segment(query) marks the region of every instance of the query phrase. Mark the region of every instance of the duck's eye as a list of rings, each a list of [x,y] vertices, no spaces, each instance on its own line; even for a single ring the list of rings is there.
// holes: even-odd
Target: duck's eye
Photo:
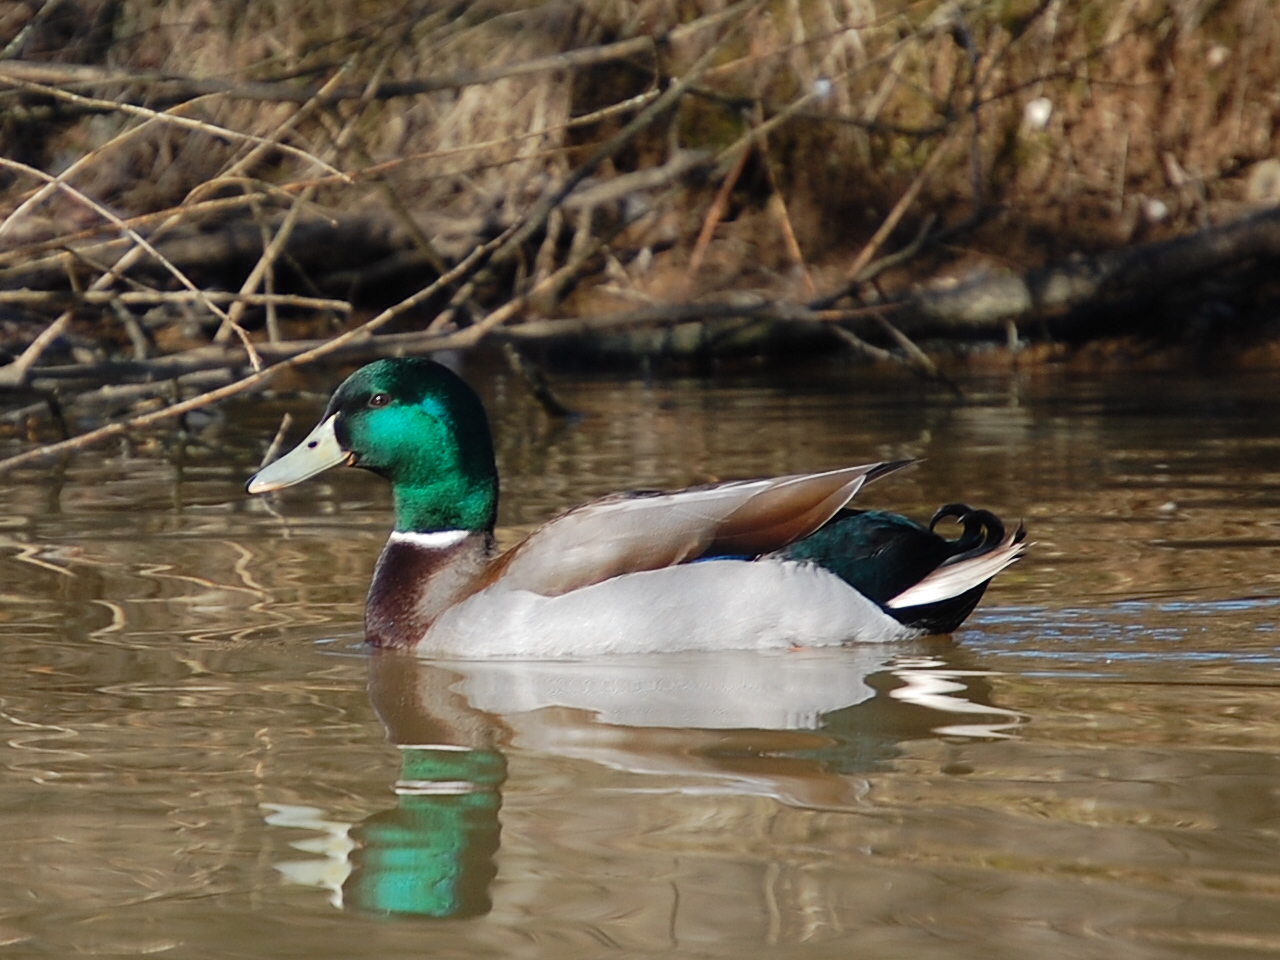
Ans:
[[[371,395],[368,401],[368,406],[372,408],[381,408],[387,406],[391,401],[390,395],[385,393],[376,393]]]

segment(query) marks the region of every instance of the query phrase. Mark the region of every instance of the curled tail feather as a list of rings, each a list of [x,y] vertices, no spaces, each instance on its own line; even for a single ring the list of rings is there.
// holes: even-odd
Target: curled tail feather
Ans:
[[[887,601],[886,607],[899,610],[951,600],[981,586],[1024,554],[1026,549],[1025,530],[1022,524],[1006,535],[1003,524],[992,514],[984,510],[971,510],[961,504],[948,504],[938,511],[931,522],[931,530],[940,519],[953,517],[961,521],[965,528],[958,544],[967,548],[950,558],[918,582]]]

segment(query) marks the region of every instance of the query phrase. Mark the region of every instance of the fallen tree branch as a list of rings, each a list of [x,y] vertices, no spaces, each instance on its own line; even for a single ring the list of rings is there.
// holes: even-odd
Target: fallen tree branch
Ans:
[[[1080,306],[1104,296],[1157,291],[1176,281],[1184,281],[1254,257],[1280,257],[1280,207],[1186,237],[1041,268],[1026,274],[986,278],[949,290],[920,292],[897,301],[847,309],[822,309],[820,300],[809,306],[743,298],[732,301],[664,304],[598,317],[548,319],[509,324],[531,298],[563,281],[564,267],[523,296],[509,301],[477,324],[452,333],[421,332],[372,337],[362,336],[363,327],[337,340],[290,341],[256,346],[264,359],[276,365],[312,355],[358,359],[472,347],[494,331],[511,340],[536,340],[588,335],[623,329],[735,318],[767,319],[782,322],[837,323],[894,313],[892,336],[907,339],[911,334],[931,330],[988,330],[1005,332],[1007,320],[1027,321],[1048,311]],[[247,361],[242,348],[211,346],[149,360],[39,368],[31,372],[35,385],[46,387],[71,380],[97,382],[135,377],[165,379],[196,371],[239,366]],[[172,298],[179,295],[132,291],[114,295],[127,302]],[[280,302],[344,309],[344,303],[304,298],[275,298]],[[460,277],[467,272],[462,263],[446,276]],[[89,291],[84,299],[94,302],[108,295]],[[36,294],[20,291],[8,295],[16,301]],[[496,250],[502,237],[486,246]],[[865,341],[855,347],[867,354]],[[475,255],[463,263],[480,262]]]
[[[1152,290],[1256,256],[1280,257],[1280,209],[1273,209],[1191,236],[1043,268],[1023,276],[990,277],[953,290],[922,292],[895,302],[848,309],[828,309],[756,299],[659,305],[598,317],[546,319],[510,324],[531,299],[562,282],[565,269],[581,269],[583,258],[552,275],[522,297],[514,298],[473,326],[451,333],[419,332],[372,337],[368,335],[385,320],[329,340],[308,340],[256,345],[263,358],[274,366],[306,362],[325,356],[347,360],[471,347],[495,332],[513,340],[536,340],[587,335],[630,328],[738,318],[831,324],[894,313],[894,328],[903,336],[933,328],[1004,331],[1007,319],[1027,320],[1041,311],[1081,305],[1095,298],[1142,289]],[[198,371],[242,367],[248,359],[241,347],[210,346],[152,359],[30,369],[33,386],[48,389],[60,383],[118,381],[136,378],[169,379]],[[125,303],[178,300],[190,294],[141,291],[90,291],[81,295],[91,304],[117,297]],[[464,276],[503,241],[500,236],[445,275],[456,279]],[[346,303],[315,298],[275,297],[276,302],[298,306],[347,310]],[[53,296],[40,291],[0,292],[0,302]],[[41,336],[41,347],[63,329],[55,324]],[[209,294],[221,300],[233,299],[234,294]],[[260,304],[269,298],[260,295],[246,301]],[[441,290],[438,281],[426,290]]]
[[[889,309],[884,306],[814,311],[801,305],[755,299],[732,302],[709,302],[662,305],[600,317],[539,320],[504,326],[527,301],[564,282],[564,275],[581,266],[577,262],[566,265],[520,298],[503,305],[472,326],[451,333],[413,332],[367,336],[375,319],[385,324],[386,311],[366,324],[337,338],[255,344],[259,355],[271,365],[263,373],[287,363],[294,365],[319,359],[351,361],[470,348],[490,335],[529,341],[648,326],[665,326],[688,322],[745,318],[823,324],[835,324],[876,316]],[[73,382],[104,383],[140,379],[159,382],[202,371],[244,367],[249,360],[241,347],[212,345],[143,361],[125,360],[37,368],[31,376],[32,386],[47,389]],[[456,267],[448,276],[455,278],[461,275]]]
[[[188,374],[170,379],[138,384],[107,384],[97,389],[78,394],[69,403],[78,407],[128,406],[150,397],[167,397],[171,400],[185,389],[207,390],[226,383],[235,377],[234,371],[227,369],[213,369]]]
[[[312,310],[330,310],[349,313],[353,307],[348,301],[287,294],[246,294],[218,291],[204,291],[199,294],[188,290],[174,291],[141,290],[118,292],[103,290],[88,290],[78,294],[72,291],[0,290],[0,304],[65,307],[78,302],[95,305],[108,305],[116,300],[125,304],[188,304],[198,302],[206,298],[217,304],[240,302],[250,306],[284,306]]]
[[[895,322],[907,334],[930,330],[969,331],[1003,329],[1007,320],[1023,323],[1033,319],[1120,297],[1153,296],[1169,288],[1255,258],[1280,258],[1280,206],[1272,208],[1183,237],[1056,263],[1024,273],[984,277],[952,288],[915,293],[892,303],[900,311]]]
[[[699,302],[656,305],[635,310],[595,317],[536,320],[504,328],[503,336],[518,340],[535,340],[580,335],[646,326],[666,326],[691,322],[749,318],[801,323],[836,324],[876,315],[886,307],[820,310],[811,310],[799,304],[745,297],[727,302]]]

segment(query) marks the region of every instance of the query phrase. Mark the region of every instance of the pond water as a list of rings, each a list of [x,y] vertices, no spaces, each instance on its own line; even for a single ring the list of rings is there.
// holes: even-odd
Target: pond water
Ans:
[[[1216,379],[1128,375],[1104,383],[1030,374],[971,384],[964,406],[915,383],[835,368],[701,380],[556,378],[563,399],[585,417],[552,423],[502,370],[475,369],[498,431],[506,538],[591,495],[913,456],[923,464],[868,488],[859,500],[926,518],[938,504],[960,499],[1026,522],[1034,545],[954,636],[894,647],[548,664],[448,664],[369,654],[360,643],[363,593],[390,517],[387,489],[360,471],[335,471],[267,502],[241,492],[286,409],[298,437],[319,412],[321,397],[244,403],[185,443],[163,437],[0,479],[0,817],[0,956],[347,957],[1038,957],[1242,957],[1280,954],[1280,398],[1271,377]]]

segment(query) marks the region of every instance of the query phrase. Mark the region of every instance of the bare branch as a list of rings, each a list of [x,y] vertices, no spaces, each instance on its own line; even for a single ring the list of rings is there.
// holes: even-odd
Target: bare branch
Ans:
[[[284,294],[247,294],[217,291],[166,291],[136,290],[120,292],[99,290],[89,290],[78,293],[58,291],[16,290],[0,290],[0,303],[31,306],[58,306],[77,301],[95,305],[107,305],[116,301],[126,304],[189,304],[207,299],[216,303],[231,303],[242,302],[250,306],[282,306],[313,310],[331,310],[347,313],[353,309],[348,301]]]
[[[344,347],[368,337],[377,329],[416,306],[472,271],[508,238],[506,233],[475,250],[449,272],[408,298],[379,314],[364,324],[227,385],[173,405],[121,421],[116,421],[68,440],[39,447],[0,461],[0,473],[89,446],[131,430],[145,428],[261,386],[282,371],[311,363],[337,352]],[[452,336],[440,337],[440,349],[450,349]]]
[[[319,160],[307,152],[283,143],[277,144],[260,137],[217,125],[143,107],[123,102],[86,97],[57,87],[21,80],[11,75],[5,75],[8,64],[0,63],[0,81],[18,88],[74,103],[107,111],[117,111],[156,120],[173,125],[206,133],[216,137],[240,140],[273,147],[320,165],[332,174],[345,182],[352,182],[347,174]]]
[[[219,308],[192,282],[145,238],[128,226],[115,214],[64,181],[59,180],[25,164],[0,157],[0,165],[16,170],[49,182],[125,232],[131,240],[160,263],[212,313],[226,319],[225,313]]]

